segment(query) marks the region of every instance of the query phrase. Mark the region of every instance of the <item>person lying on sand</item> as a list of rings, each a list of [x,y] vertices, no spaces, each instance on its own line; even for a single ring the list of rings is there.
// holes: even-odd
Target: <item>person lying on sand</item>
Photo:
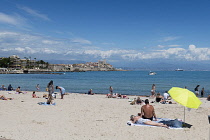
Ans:
[[[130,119],[132,122],[132,123],[141,124],[145,124],[154,126],[158,126],[162,127],[169,128],[168,126],[163,124],[164,123],[160,123],[154,122],[148,119],[143,119],[140,114],[140,116],[136,116],[132,115],[131,114]]]
[[[127,96],[128,95],[123,95],[118,93],[115,93],[111,94],[107,94],[107,97],[110,98],[116,98],[129,99]]]
[[[0,100],[12,100],[14,98],[7,98],[3,95],[0,95]]]

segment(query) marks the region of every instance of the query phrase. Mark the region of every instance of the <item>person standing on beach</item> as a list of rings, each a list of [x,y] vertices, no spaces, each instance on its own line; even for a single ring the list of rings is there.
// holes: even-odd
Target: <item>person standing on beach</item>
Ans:
[[[39,84],[36,85],[36,90],[39,91],[40,87],[39,88]]]
[[[49,92],[48,97],[48,98],[51,97],[54,92],[54,87],[52,79],[48,84],[47,86],[48,90],[48,94]]]
[[[61,94],[61,99],[63,99],[63,97],[65,94],[65,89],[64,88],[60,86],[56,86],[56,89],[59,89]]]
[[[113,95],[113,87],[111,85],[109,89],[111,95]]]
[[[198,89],[200,85],[197,85],[194,90],[197,97],[199,94],[199,90]]]
[[[149,100],[147,98],[145,101],[145,106],[144,104],[141,108],[141,117],[144,119],[150,119],[152,122],[154,116],[155,120],[156,122],[157,120],[157,119],[154,108],[153,106],[149,104]]]
[[[153,98],[155,95],[155,93],[156,87],[154,83],[152,86],[151,93]]]
[[[205,91],[204,90],[204,86],[201,91],[201,97],[204,97]]]

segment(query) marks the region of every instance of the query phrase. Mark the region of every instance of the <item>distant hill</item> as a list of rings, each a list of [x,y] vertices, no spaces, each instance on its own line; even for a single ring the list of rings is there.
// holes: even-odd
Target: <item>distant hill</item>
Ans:
[[[150,60],[131,61],[110,62],[107,59],[107,63],[108,63],[114,66],[113,67],[117,68],[121,68],[127,70],[138,70],[157,71],[173,71],[178,68],[183,69],[187,71],[199,71],[199,70],[203,71],[205,70],[210,71],[210,62],[208,61],[181,61],[167,60],[155,59],[157,60],[152,59]],[[51,64],[77,64],[89,62],[94,62],[90,60],[89,61],[75,60],[57,60],[51,59],[53,60],[43,60],[50,63]]]

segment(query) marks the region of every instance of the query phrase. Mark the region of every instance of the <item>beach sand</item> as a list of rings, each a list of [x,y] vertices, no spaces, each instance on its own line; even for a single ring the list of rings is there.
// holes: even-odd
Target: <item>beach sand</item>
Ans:
[[[129,121],[130,115],[135,115],[140,112],[141,105],[130,105],[129,99],[120,99],[108,98],[104,95],[90,95],[73,93],[69,93],[69,95],[65,95],[63,101],[58,94],[56,100],[55,98],[56,106],[49,106],[39,105],[36,103],[47,101],[43,98],[32,98],[32,92],[28,92],[25,94],[14,94],[15,92],[9,95],[7,91],[0,91],[0,95],[3,95],[14,98],[13,100],[0,100],[0,104],[1,108],[0,113],[0,139],[25,140],[38,140],[36,139],[45,140],[135,140],[139,139],[158,140],[177,140],[181,139],[188,140],[205,140],[209,139],[210,126],[208,119],[208,115],[210,115],[210,103],[204,98],[201,99],[202,103],[198,109],[191,109],[191,111],[185,111],[185,122],[194,125],[190,128],[180,129],[168,129],[160,127],[140,126],[129,126],[125,124]],[[184,119],[184,106],[177,104],[167,104],[151,103],[154,107],[158,118]],[[44,92],[37,92],[37,96],[42,96]],[[129,96],[130,98],[134,98],[136,96]],[[142,99],[146,99],[146,97],[142,97]],[[148,99],[151,101],[155,99]]]

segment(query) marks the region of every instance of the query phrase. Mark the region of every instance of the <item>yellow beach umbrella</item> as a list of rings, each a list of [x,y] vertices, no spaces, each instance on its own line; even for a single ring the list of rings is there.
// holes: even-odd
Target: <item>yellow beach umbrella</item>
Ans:
[[[176,87],[172,87],[168,92],[173,99],[180,104],[189,108],[192,108],[196,109],[200,106],[202,102],[197,98],[193,92],[187,89]]]
[[[194,93],[187,89],[176,87],[172,87],[168,92],[172,98],[173,99],[180,104],[186,107],[191,108],[197,109],[201,104],[202,102],[196,97]],[[184,122],[185,120],[185,107],[184,109]]]

